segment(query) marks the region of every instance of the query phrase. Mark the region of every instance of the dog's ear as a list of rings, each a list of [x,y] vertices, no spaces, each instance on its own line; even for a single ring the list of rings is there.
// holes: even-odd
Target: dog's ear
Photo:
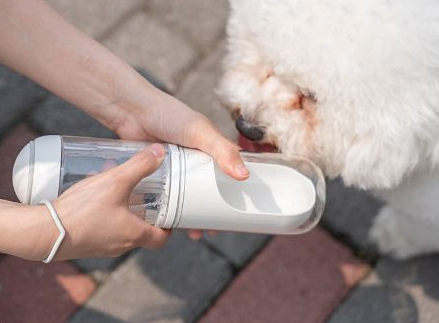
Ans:
[[[372,135],[356,142],[351,146],[346,156],[344,167],[341,173],[342,178],[346,185],[352,185],[364,189],[383,189],[397,186],[405,176],[412,172],[419,160],[419,156],[415,144],[415,140],[404,140],[403,143],[393,139],[387,141],[378,135]]]

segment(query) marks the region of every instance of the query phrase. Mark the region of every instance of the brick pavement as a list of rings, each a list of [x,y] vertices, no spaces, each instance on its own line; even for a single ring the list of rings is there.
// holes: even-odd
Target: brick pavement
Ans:
[[[337,180],[328,183],[328,201],[322,228],[300,237],[272,237],[230,233],[205,238],[199,242],[189,241],[183,233],[176,234],[164,250],[157,252],[138,250],[116,259],[88,259],[58,263],[48,266],[24,261],[8,256],[0,258],[0,322],[185,322],[233,321],[298,322],[424,322],[439,323],[438,256],[421,257],[407,262],[397,262],[378,256],[367,241],[367,230],[381,203],[365,193],[346,188]],[[171,93],[210,118],[230,139],[236,139],[236,131],[227,113],[221,109],[213,91],[220,72],[220,63],[225,47],[224,31],[227,14],[227,1],[179,0],[49,0],[58,10],[77,26],[115,52]],[[114,136],[109,131],[68,104],[43,90],[35,84],[0,66],[0,178],[2,182],[0,198],[14,199],[10,179],[13,158],[25,142],[37,135],[52,133],[86,134],[100,136]],[[370,265],[371,271],[358,287],[353,287]],[[51,302],[56,304],[52,312],[46,309]]]
[[[232,269],[229,263],[222,257],[209,249],[204,243],[191,241],[184,232],[175,232],[163,251],[155,252],[141,250],[137,251],[114,271],[106,282],[100,289],[89,301],[87,307],[76,315],[71,323],[100,322],[104,323],[117,322],[192,322],[208,308],[212,301],[221,291],[232,277]]]
[[[68,262],[55,262],[48,265],[31,261],[22,260],[8,255],[0,263],[0,322],[9,323],[63,323],[88,299],[95,289],[93,281],[87,276],[81,273]]]
[[[316,229],[309,233],[298,236],[275,237],[268,245],[240,274],[218,300],[211,310],[198,322],[200,323],[243,322],[264,322],[279,323],[286,322],[309,323],[323,322],[348,292],[367,272],[367,266],[353,256],[349,249],[337,242],[321,229]]]

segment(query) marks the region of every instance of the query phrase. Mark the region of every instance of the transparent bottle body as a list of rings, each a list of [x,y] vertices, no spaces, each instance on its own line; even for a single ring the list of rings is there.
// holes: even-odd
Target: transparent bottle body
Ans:
[[[60,194],[79,181],[88,177],[105,171],[123,163],[148,145],[150,143],[108,139],[62,136],[62,154],[60,178]],[[167,217],[170,198],[171,176],[171,154],[169,146],[165,144],[166,156],[162,164],[155,172],[141,180],[135,187],[129,197],[129,206],[132,212],[152,225],[162,223],[158,219]],[[240,152],[245,163],[281,165],[291,168],[308,178],[312,183],[315,189],[315,201],[309,217],[302,223],[287,233],[298,234],[309,230],[314,227],[321,217],[325,202],[325,182],[322,173],[318,167],[307,159],[300,156],[295,156],[287,159],[282,154],[266,153]],[[230,187],[230,194],[239,194],[239,186],[243,184],[221,173],[222,180],[229,181]],[[222,214],[217,214],[218,219],[223,219]],[[268,198],[268,195],[263,195],[263,198]],[[253,198],[257,201],[260,196]],[[178,227],[178,220],[174,223]],[[213,227],[207,229],[219,229]],[[300,193],[296,191],[293,195]],[[294,196],[290,196],[292,201]]]
[[[60,194],[79,181],[93,175],[97,174],[124,163],[142,149],[149,145],[149,143],[131,141],[108,139],[62,136],[62,146],[60,180]],[[170,178],[170,160],[168,147],[165,144],[166,156],[161,166],[155,172],[141,180],[134,188],[129,197],[129,206],[132,212],[146,221],[150,224],[155,225],[157,217],[166,215],[169,196]]]

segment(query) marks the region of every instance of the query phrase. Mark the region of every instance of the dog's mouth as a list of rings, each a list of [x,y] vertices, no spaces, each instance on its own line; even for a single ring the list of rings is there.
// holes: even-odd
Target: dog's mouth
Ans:
[[[279,149],[275,146],[270,144],[262,144],[251,140],[247,138],[242,135],[239,135],[238,142],[239,146],[244,150],[254,152],[277,152],[278,150]]]
[[[238,142],[241,147],[245,150],[249,151],[262,152],[270,152],[277,151],[277,149],[274,145],[265,143],[263,141],[267,142],[267,138],[266,131],[265,127],[255,124],[244,119],[242,115],[236,115],[236,127],[240,134]]]
[[[265,135],[265,128],[256,124],[245,119],[244,119],[242,115],[240,115],[236,118],[235,125],[240,134],[252,141],[259,141],[263,139]]]

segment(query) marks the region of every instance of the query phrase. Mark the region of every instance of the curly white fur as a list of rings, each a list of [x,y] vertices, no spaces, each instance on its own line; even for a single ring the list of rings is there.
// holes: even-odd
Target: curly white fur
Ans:
[[[411,174],[421,174],[430,171],[438,173],[439,155],[439,2],[435,0],[415,1],[388,0],[362,1],[231,0],[231,12],[228,25],[228,53],[224,62],[225,71],[218,88],[218,93],[224,104],[233,111],[238,110],[244,117],[265,127],[267,134],[265,140],[276,144],[284,153],[306,155],[318,163],[329,177],[341,176],[346,184],[365,189],[379,190],[381,197],[400,196],[392,201],[407,199],[415,204],[418,199],[416,192],[423,184],[413,187],[414,192],[401,191],[398,187],[410,182]],[[437,236],[435,246],[420,247],[412,254],[439,249],[439,202],[437,207],[425,213],[435,221]],[[387,234],[374,229],[372,236],[378,242]],[[439,197],[439,183],[433,186],[430,182],[428,186]],[[406,255],[396,246],[390,251],[401,257]],[[405,207],[396,209],[398,214],[406,212]],[[416,209],[407,212],[415,217]]]

